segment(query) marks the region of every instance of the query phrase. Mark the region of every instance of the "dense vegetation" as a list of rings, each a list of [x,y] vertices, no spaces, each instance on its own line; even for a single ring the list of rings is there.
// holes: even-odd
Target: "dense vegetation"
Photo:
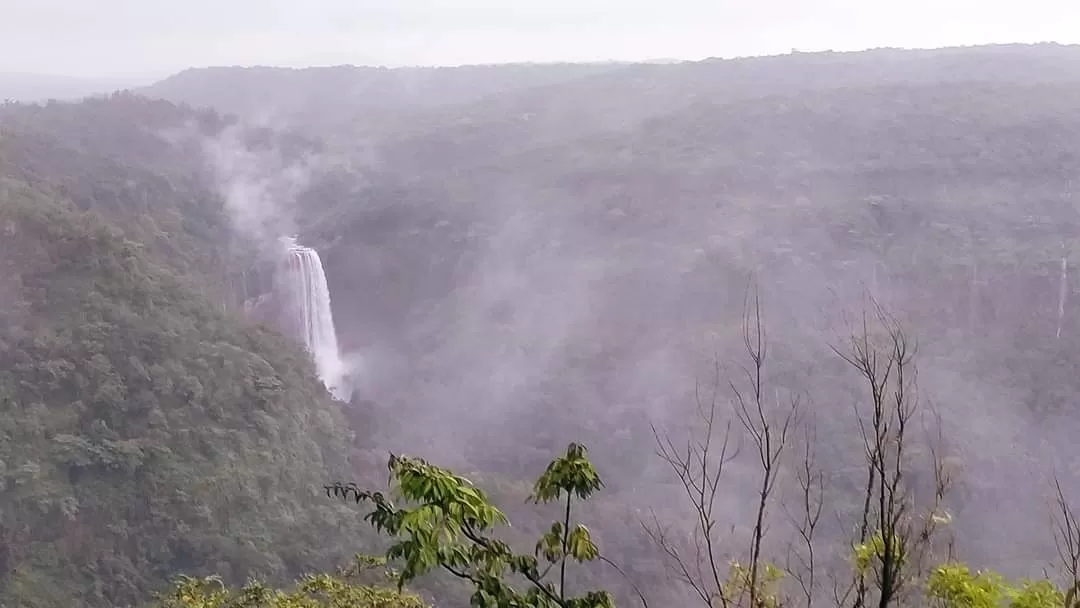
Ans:
[[[824,487],[809,448],[802,459],[803,517],[798,522],[805,553],[792,546],[783,567],[773,564],[761,549],[768,527],[772,483],[785,463],[782,457],[794,417],[782,415],[752,396],[753,406],[740,399],[739,420],[761,454],[762,489],[746,561],[719,562],[712,527],[713,505],[727,457],[727,433],[717,455],[708,440],[688,446],[686,461],[662,450],[676,470],[699,514],[697,568],[658,530],[653,538],[671,558],[675,578],[692,588],[697,596],[682,603],[710,608],[811,606],[824,600],[836,606],[880,606],[931,605],[948,608],[1070,608],[1076,605],[1080,535],[1074,513],[1059,491],[1057,538],[1064,575],[1058,583],[1050,577],[1011,583],[993,571],[974,571],[948,554],[940,563],[932,547],[936,527],[949,522],[935,512],[914,514],[912,498],[904,489],[904,420],[915,411],[903,398],[904,368],[910,365],[902,333],[886,324],[887,341],[876,343],[867,332],[854,338],[849,355],[840,355],[861,370],[870,388],[871,414],[866,461],[869,466],[868,497],[879,491],[883,499],[876,508],[867,500],[859,541],[844,549],[839,570],[825,573],[814,552]],[[349,580],[385,559],[357,557],[356,565],[333,576],[307,576],[290,592],[274,591],[255,581],[238,590],[229,590],[217,578],[194,579],[183,576],[157,605],[161,608],[422,608],[421,599],[401,591],[403,585],[437,569],[452,575],[473,589],[468,605],[478,608],[614,608],[612,593],[591,590],[576,596],[567,588],[567,565],[601,563],[618,570],[592,539],[588,526],[575,522],[573,507],[604,486],[588,458],[584,446],[574,444],[552,461],[534,485],[530,502],[565,504],[564,513],[537,542],[532,553],[520,554],[495,534],[507,518],[480,489],[462,477],[417,458],[390,456],[391,487],[402,506],[382,492],[366,491],[351,483],[327,486],[327,494],[373,506],[364,519],[396,540],[386,554],[403,568],[386,573],[397,581],[398,591]],[[763,361],[763,340],[746,344],[752,359]],[[631,583],[639,606],[649,607],[647,595]],[[821,592],[821,581],[827,573],[832,591]],[[878,390],[895,389],[891,398]],[[711,406],[706,416],[710,423],[715,412]]]
[[[362,146],[361,142],[350,139],[375,131],[382,132],[401,121],[403,111],[474,101],[492,95],[574,80],[581,77],[607,72],[620,66],[616,64],[561,64],[552,65],[466,66],[455,68],[432,68],[424,67],[397,69],[347,66],[301,69],[262,67],[189,69],[138,91],[146,96],[182,101],[197,106],[213,107],[227,113],[251,116],[260,115],[273,121],[326,136],[346,147]]]
[[[352,441],[344,415],[315,377],[308,355],[277,332],[245,321],[233,307],[222,308],[223,268],[231,251],[227,220],[219,198],[179,165],[164,172],[170,149],[144,128],[199,116],[166,103],[121,97],[110,100],[43,108],[8,106],[0,117],[0,206],[2,282],[0,482],[0,604],[15,606],[124,606],[141,604],[177,572],[216,573],[235,583],[255,574],[277,580],[340,563],[353,549],[348,543],[320,538],[358,529],[353,520],[322,500],[309,482],[313,476],[348,473]],[[120,127],[127,112],[135,112],[145,123]]]
[[[0,223],[3,227],[4,307],[0,386],[4,411],[0,443],[3,478],[0,560],[2,602],[8,606],[133,605],[175,571],[217,572],[235,581],[256,572],[274,576],[340,560],[341,545],[320,540],[321,535],[342,525],[332,507],[319,504],[309,485],[310,475],[346,470],[350,439],[341,415],[325,394],[304,354],[275,334],[222,314],[190,285],[144,255],[140,246],[100,218],[14,182],[5,181]]]
[[[1069,474],[1077,469],[1066,439],[1079,430],[1072,404],[1078,397],[1075,235],[1080,222],[1075,201],[1080,51],[1048,45],[905,53],[821,54],[662,66],[642,66],[410,113],[409,125],[371,139],[369,183],[318,193],[327,219],[312,221],[311,233],[322,236],[344,344],[371,355],[370,398],[382,408],[380,444],[435,455],[456,466],[530,476],[568,436],[590,444],[599,466],[629,474],[608,476],[629,505],[655,502],[652,482],[665,480],[642,441],[652,422],[683,424],[696,377],[708,374],[714,339],[725,362],[738,354],[738,314],[745,276],[756,273],[768,297],[780,387],[811,397],[823,410],[820,435],[846,439],[857,431],[843,414],[852,397],[826,347],[846,332],[840,311],[857,309],[864,288],[907,321],[921,346],[923,384],[964,471],[953,498],[959,542],[984,565],[1021,577],[1054,554],[1048,537],[1019,523],[1045,520],[1043,495],[1051,468]],[[822,458],[849,472],[838,447]],[[1016,525],[1001,525],[1001,511],[1017,517]]]
[[[567,597],[606,589],[621,607],[639,602],[635,587],[655,605],[705,605],[723,594],[725,606],[834,602],[832,576],[851,592],[845,604],[929,601],[953,608],[1071,606],[1076,575],[1042,575],[1058,554],[1046,515],[1067,513],[1077,481],[1071,438],[1080,431],[1075,265],[1080,213],[1075,205],[1080,59],[1077,48],[1040,45],[915,52],[881,51],[661,65],[523,66],[430,70],[192,70],[144,90],[80,102],[0,106],[0,589],[0,606],[139,606],[184,573],[165,605],[202,608],[322,606],[354,602],[410,608],[422,601],[366,571],[330,574],[353,554],[393,551],[389,565],[428,603],[464,606],[480,588],[491,597],[543,603],[528,558],[561,560],[570,546],[532,552],[563,506],[527,503],[533,479],[568,440],[587,444],[607,487],[573,506],[605,560],[566,570]],[[326,260],[340,338],[362,381],[350,406],[331,401],[299,347],[242,312],[268,294],[267,242],[285,231],[300,233]],[[865,449],[875,415],[909,416],[905,407],[883,408],[896,392],[860,352],[859,313],[885,324],[872,340],[883,359],[911,366],[918,342],[918,383],[902,390],[920,415],[906,419],[905,453],[895,453],[897,422],[884,422],[878,451]],[[368,490],[384,475],[386,449],[424,457],[392,460],[402,504],[379,503],[381,542],[356,510],[323,495],[326,480],[353,479]],[[515,524],[463,542],[446,500],[468,484],[431,461],[469,474],[485,501]],[[768,366],[748,385],[738,366],[757,367],[744,306],[747,275],[760,284],[769,331]],[[418,504],[446,506],[452,547],[430,548],[432,529],[401,525]],[[708,513],[693,501],[696,462],[724,468]],[[815,529],[816,591],[805,595],[807,504],[825,505]],[[699,554],[706,577],[682,567],[704,540],[703,529],[729,542]],[[432,487],[412,487],[400,477],[407,470],[436,479]],[[866,507],[866,493],[904,506],[899,512]],[[1055,474],[1062,485],[1057,508],[1045,505]],[[760,447],[766,421],[785,440]],[[271,115],[290,128],[245,126]],[[906,466],[902,480],[866,471]],[[867,292],[902,324],[864,302]]]

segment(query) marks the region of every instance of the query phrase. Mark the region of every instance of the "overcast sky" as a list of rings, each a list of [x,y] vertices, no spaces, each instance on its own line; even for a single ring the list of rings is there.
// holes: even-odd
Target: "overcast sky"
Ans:
[[[927,47],[994,42],[1080,42],[1080,2],[1074,0],[151,0],[0,0],[0,72],[33,72],[80,76],[163,75],[186,67],[211,65],[452,64],[521,61],[726,57],[827,49],[850,50],[882,46]]]

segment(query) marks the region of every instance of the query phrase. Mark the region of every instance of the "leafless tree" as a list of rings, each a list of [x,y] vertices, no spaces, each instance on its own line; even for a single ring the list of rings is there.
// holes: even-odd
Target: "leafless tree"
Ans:
[[[871,312],[863,312],[861,327],[852,332],[846,348],[833,348],[834,352],[858,372],[868,391],[867,405],[855,408],[864,450],[866,477],[855,543],[866,562],[857,571],[852,585],[836,598],[842,604],[850,603],[855,608],[864,608],[873,602],[880,608],[895,605],[932,547],[931,541],[940,519],[937,513],[950,481],[936,447],[930,449],[934,478],[934,496],[927,514],[917,515],[907,476],[910,466],[909,428],[918,407],[917,370],[914,362],[915,348],[896,319],[871,299]]]
[[[1062,569],[1068,578],[1067,588],[1064,604],[1066,608],[1073,608],[1080,604],[1080,552],[1080,521],[1064,493],[1059,478],[1054,476],[1055,498],[1054,539]]]
[[[741,366],[747,382],[741,390],[733,381],[727,382],[733,396],[733,414],[742,430],[750,439],[760,476],[754,517],[746,558],[746,578],[733,584],[722,552],[715,505],[725,467],[741,452],[732,446],[732,422],[719,423],[721,372],[719,356],[714,357],[713,380],[709,398],[703,398],[700,383],[695,390],[697,413],[701,421],[701,433],[678,447],[672,438],[654,429],[659,455],[670,467],[683,487],[697,519],[693,537],[694,552],[691,558],[666,532],[654,514],[651,523],[643,524],[648,534],[667,556],[674,571],[709,608],[718,605],[726,608],[744,605],[757,608],[765,604],[762,596],[763,541],[768,531],[768,517],[799,406],[798,399],[791,399],[787,405],[781,405],[778,391],[774,391],[772,400],[766,390],[765,370],[767,343],[760,299],[755,288],[752,298],[748,289],[743,316],[743,339],[750,364]]]
[[[818,562],[816,547],[816,534],[820,523],[824,505],[824,477],[816,462],[815,449],[817,439],[815,426],[807,423],[804,427],[804,434],[801,459],[796,470],[796,478],[798,485],[798,497],[797,510],[783,505],[785,513],[795,529],[798,539],[790,544],[785,562],[785,570],[798,585],[806,608],[812,608],[814,600],[817,595],[818,582],[817,578]]]
[[[747,586],[750,607],[755,608],[760,605],[757,596],[760,587],[761,547],[767,530],[766,521],[771,498],[774,494],[781,467],[781,459],[789,443],[789,436],[798,412],[798,398],[792,398],[788,407],[780,406],[778,390],[776,394],[775,410],[766,404],[763,374],[767,350],[766,334],[762,319],[760,298],[755,288],[751,312],[748,305],[744,307],[743,324],[744,345],[752,365],[743,369],[750,387],[749,393],[745,396],[733,382],[729,384],[736,401],[736,415],[745,430],[751,438],[755,449],[761,477],[749,550],[749,578]]]
[[[681,581],[688,585],[707,607],[712,607],[717,600],[723,606],[730,605],[725,593],[725,568],[720,551],[720,527],[715,508],[721,479],[727,465],[736,457],[738,450],[731,446],[731,422],[723,425],[722,437],[718,437],[717,411],[721,373],[718,358],[714,358],[714,380],[707,400],[703,397],[700,382],[695,387],[696,412],[701,422],[700,435],[687,440],[685,446],[677,446],[670,435],[662,435],[654,426],[653,431],[658,447],[658,455],[670,466],[683,488],[696,517],[696,523],[692,538],[694,544],[692,557],[685,554],[682,546],[671,538],[654,513],[651,522],[642,524],[651,539],[666,555],[670,565]]]
[[[953,483],[952,472],[943,453],[945,443],[941,418],[937,411],[930,411],[932,423],[924,428],[927,439],[927,455],[932,474],[931,500],[925,507],[924,512],[917,520],[918,526],[915,537],[916,541],[911,548],[911,563],[917,576],[926,576],[929,565],[943,561],[950,561],[955,557],[953,539],[951,534],[947,536],[944,554],[939,556],[936,551],[937,536],[942,524],[950,524],[951,516],[944,510],[944,502],[947,494]]]

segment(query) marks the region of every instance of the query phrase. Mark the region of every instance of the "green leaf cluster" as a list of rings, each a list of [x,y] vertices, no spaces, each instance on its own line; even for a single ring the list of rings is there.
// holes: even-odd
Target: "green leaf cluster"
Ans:
[[[339,576],[322,574],[305,576],[290,590],[274,589],[258,582],[251,582],[238,589],[227,588],[218,577],[183,577],[177,581],[172,589],[160,599],[154,608],[425,608],[423,601],[416,595],[382,587],[358,584]]]
[[[1061,608],[1065,606],[1065,595],[1049,580],[1024,580],[1017,584],[1010,583],[996,573],[988,571],[972,571],[964,564],[952,562],[935,567],[926,581],[926,592],[929,599],[940,608]]]
[[[393,455],[389,461],[393,498],[400,499],[401,506],[384,493],[363,490],[354,484],[337,484],[327,487],[328,494],[371,504],[373,509],[364,518],[380,532],[394,539],[386,558],[403,564],[397,578],[399,587],[438,568],[472,585],[471,605],[477,608],[609,608],[615,604],[610,592],[593,590],[576,596],[568,595],[566,573],[568,561],[585,562],[601,559],[600,552],[585,526],[571,523],[572,499],[586,500],[604,484],[589,461],[585,446],[572,443],[562,455],[553,460],[534,485],[532,499],[536,504],[564,500],[564,519],[555,522],[538,541],[532,554],[520,554],[495,534],[499,525],[508,524],[506,516],[467,479],[418,458]]]

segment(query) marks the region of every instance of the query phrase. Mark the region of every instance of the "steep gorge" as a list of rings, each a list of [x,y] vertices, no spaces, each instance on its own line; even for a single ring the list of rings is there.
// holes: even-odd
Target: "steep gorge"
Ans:
[[[353,437],[340,403],[330,398],[304,345],[243,317],[239,301],[228,296],[254,254],[230,246],[228,219],[218,197],[193,170],[158,171],[151,156],[126,157],[80,133],[97,125],[83,113],[128,117],[128,125],[104,136],[156,139],[145,111],[162,103],[125,98],[41,109],[7,107],[0,115],[0,414],[0,605],[36,606],[139,606],[178,573],[217,573],[236,583],[255,575],[282,582],[311,569],[330,569],[344,562],[366,533],[347,508],[324,502],[320,486],[329,477],[353,477]],[[191,118],[185,110],[173,108],[174,118]],[[40,110],[52,119],[26,119]]]

